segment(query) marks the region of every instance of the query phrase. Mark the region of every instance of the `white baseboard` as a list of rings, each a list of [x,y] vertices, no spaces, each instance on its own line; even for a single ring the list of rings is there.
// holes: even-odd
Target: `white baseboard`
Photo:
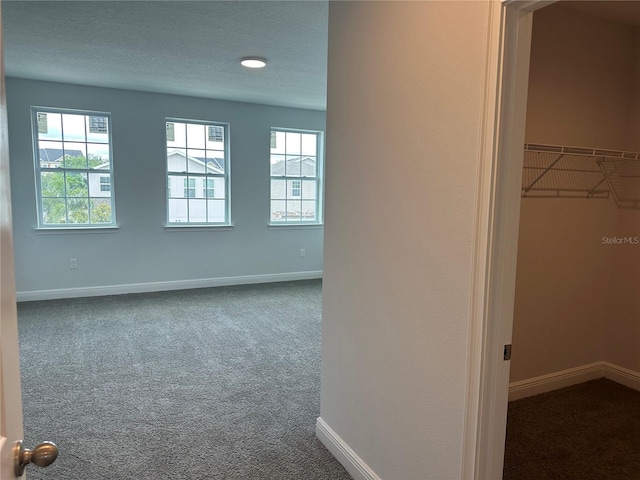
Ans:
[[[509,401],[544,393],[591,380],[604,377],[621,384],[634,389],[640,391],[640,373],[607,362],[601,361],[582,366],[564,370],[516,382],[509,383]]]
[[[382,480],[327,424],[323,419],[319,417],[316,424],[316,435],[321,442],[344,467],[351,476],[356,480]]]
[[[604,376],[609,379],[616,382],[638,391],[640,391],[640,373],[635,371],[606,362],[602,362],[603,366]]]
[[[115,285],[44,290],[35,291],[17,292],[16,296],[17,302],[71,298],[152,292],[237,285],[316,279],[322,278],[322,271],[306,271],[275,274],[268,274],[200,279]]]

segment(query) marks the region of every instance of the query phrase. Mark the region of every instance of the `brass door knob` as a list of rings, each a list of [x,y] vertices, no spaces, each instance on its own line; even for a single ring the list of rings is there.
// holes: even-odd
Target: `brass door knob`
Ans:
[[[47,441],[39,444],[31,450],[24,447],[22,440],[15,442],[13,451],[14,459],[14,471],[17,478],[21,477],[23,474],[26,466],[31,463],[40,467],[45,467],[53,463],[56,459],[58,455],[58,448],[55,443]]]

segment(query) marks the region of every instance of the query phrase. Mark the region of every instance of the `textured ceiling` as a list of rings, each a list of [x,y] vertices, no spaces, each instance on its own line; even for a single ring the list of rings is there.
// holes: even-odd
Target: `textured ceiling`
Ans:
[[[323,110],[326,104],[326,74],[328,2],[324,0],[278,1],[219,0],[183,1],[60,1],[2,0],[6,72],[8,76],[221,99]],[[593,1],[561,2],[586,13],[629,25],[640,25],[640,0],[628,1]],[[239,59],[245,56],[262,56],[270,60],[267,69],[252,71],[239,66]]]
[[[175,94],[323,110],[326,104],[327,1],[47,1],[3,0],[2,5],[6,76]],[[261,56],[268,59],[268,68],[258,71],[241,67],[238,60],[245,56]]]

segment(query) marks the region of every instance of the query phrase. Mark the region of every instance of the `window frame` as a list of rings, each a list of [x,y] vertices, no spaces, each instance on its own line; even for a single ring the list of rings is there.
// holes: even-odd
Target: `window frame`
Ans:
[[[66,230],[109,229],[117,228],[115,196],[113,142],[112,135],[112,121],[110,112],[56,107],[31,106],[30,111],[31,119],[35,194],[37,214],[37,230]],[[97,170],[88,167],[88,163],[86,168],[42,167],[40,159],[40,113],[47,113],[65,115],[81,115],[85,117],[85,137],[84,141],[73,140],[68,143],[83,143],[86,149],[88,144],[103,144],[109,146],[109,169]],[[65,205],[66,220],[69,220],[69,208],[68,203],[69,199],[86,198],[88,203],[88,220],[92,219],[90,203],[92,198],[103,199],[109,199],[111,214],[111,222],[89,223],[45,223],[44,218],[43,198],[55,198],[42,196],[42,172],[57,172],[77,174],[85,173],[87,180],[87,197],[79,197],[64,195]],[[108,143],[88,141],[87,136],[90,132],[90,117],[106,117]],[[90,182],[91,174],[99,174],[98,178],[109,177],[110,193],[109,197],[90,197]],[[44,141],[59,142],[63,150],[65,141],[63,132],[60,140],[41,140]],[[101,186],[101,180],[98,180],[98,191],[102,191]]]
[[[165,170],[166,192],[165,200],[166,216],[166,228],[174,228],[203,227],[207,228],[222,227],[231,227],[231,171],[230,124],[226,122],[207,120],[188,119],[175,117],[165,117],[164,121],[165,129]],[[167,125],[171,123],[177,123],[201,125],[205,126],[205,138],[211,142],[209,135],[209,127],[218,127],[223,129],[222,137],[224,157],[224,174],[190,172],[186,171],[182,172],[169,171],[169,167],[167,153],[170,148],[182,149],[182,147],[168,147],[168,130]],[[195,193],[194,197],[186,197],[186,186],[183,190],[185,197],[171,197],[171,191],[175,189],[175,185],[170,185],[170,176],[185,176],[184,181],[200,178],[202,182],[202,189],[205,194],[207,179],[224,178],[224,197],[215,200],[224,200],[225,222],[208,221],[202,222],[189,221],[183,222],[170,221],[170,200],[175,198],[187,200],[187,219],[189,214],[189,200],[193,198],[200,199],[197,195],[199,182],[195,183],[195,188],[188,188]],[[203,195],[202,199],[206,201],[212,198]],[[173,136],[175,142],[175,127],[172,128]],[[188,146],[185,141],[184,151],[188,151]]]
[[[270,171],[269,182],[269,226],[280,227],[311,226],[323,226],[323,212],[324,198],[323,194],[324,170],[324,131],[282,127],[271,127],[270,132],[269,165]],[[272,148],[278,148],[278,142],[275,141],[275,132],[306,134],[311,134],[316,135],[316,167],[314,176],[303,176],[301,169],[300,176],[294,176],[280,175],[272,175],[271,166]],[[289,191],[288,186],[288,182],[292,182],[291,193],[293,198],[293,182],[300,181],[300,195],[294,197],[298,201],[310,201],[314,199],[304,200],[302,193],[303,190],[302,185],[304,179],[314,179],[316,184],[315,195],[316,218],[312,220],[303,220],[302,217],[298,220],[276,220],[272,218],[272,202],[281,200],[287,203],[287,198]],[[273,180],[285,180],[285,198],[274,198],[272,188]],[[286,160],[286,143],[285,145],[285,162]]]

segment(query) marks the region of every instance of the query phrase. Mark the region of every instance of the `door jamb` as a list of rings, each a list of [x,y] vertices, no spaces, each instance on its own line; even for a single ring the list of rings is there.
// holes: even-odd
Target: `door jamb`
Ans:
[[[516,271],[523,155],[530,52],[533,12],[555,2],[530,0],[498,0],[492,2],[489,22],[481,148],[474,248],[470,329],[469,335],[467,391],[463,440],[462,479],[502,479],[509,378],[509,362],[503,360],[503,346],[511,343]]]

